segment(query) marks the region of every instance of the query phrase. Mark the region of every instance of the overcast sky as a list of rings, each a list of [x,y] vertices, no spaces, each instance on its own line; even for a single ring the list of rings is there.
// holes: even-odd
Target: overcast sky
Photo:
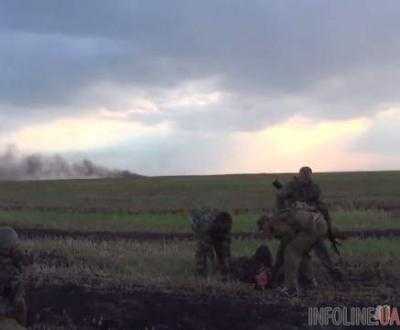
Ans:
[[[309,165],[317,171],[350,170],[400,169],[400,1],[256,0],[150,1],[50,0],[32,1],[0,0],[0,149],[12,144],[24,153],[60,154],[73,159],[87,157],[107,166],[123,168],[149,175],[296,171],[300,166]]]

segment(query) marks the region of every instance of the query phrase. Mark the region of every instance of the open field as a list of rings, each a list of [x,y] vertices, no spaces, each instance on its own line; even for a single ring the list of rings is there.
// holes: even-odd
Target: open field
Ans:
[[[194,177],[161,177],[157,178],[15,182],[0,182],[0,225],[11,225],[19,231],[23,240],[23,246],[35,255],[35,263],[27,274],[27,299],[31,307],[29,317],[31,329],[154,329],[301,329],[307,320],[307,307],[324,305],[373,306],[380,304],[399,305],[400,243],[400,238],[381,238],[348,239],[341,247],[342,256],[337,260],[346,278],[342,283],[333,283],[316,259],[314,267],[322,289],[307,291],[299,298],[286,298],[276,288],[259,293],[249,285],[233,281],[224,282],[215,274],[204,280],[193,274],[194,241],[189,240],[191,231],[186,210],[200,206],[209,206],[230,210],[234,216],[234,234],[233,251],[234,256],[250,255],[262,241],[255,234],[257,218],[274,204],[274,192],[271,182],[277,176],[260,174]],[[381,229],[391,235],[400,231],[400,172],[379,172],[373,173],[344,173],[316,174],[316,180],[320,185],[331,208],[334,222],[341,230],[373,233]],[[267,243],[275,251],[278,242]],[[292,175],[278,175],[284,181]]]
[[[0,182],[0,209],[7,210],[62,210],[67,212],[94,213],[112,213],[116,211],[128,213],[155,212],[175,212],[204,205],[245,212],[273,207],[275,191],[271,183],[277,177],[283,181],[290,179],[293,174],[255,174],[248,175],[193,176],[181,177],[159,177],[131,179],[72,180],[19,182]],[[315,179],[320,185],[324,193],[326,200],[330,205],[346,209],[353,208],[373,208],[400,209],[400,172],[354,172],[352,173],[327,173],[315,174]]]
[[[394,305],[400,304],[398,283],[400,274],[399,239],[386,239],[350,240],[343,246],[340,264],[346,275],[345,281],[334,285],[327,274],[319,266],[318,261],[314,260],[317,276],[322,290],[305,291],[301,298],[285,298],[275,288],[262,292],[254,291],[250,285],[236,282],[223,282],[215,275],[207,279],[196,278],[193,274],[193,243],[188,241],[139,243],[133,241],[111,242],[96,242],[85,240],[40,239],[24,241],[24,246],[36,254],[36,264],[29,275],[30,299],[36,302],[30,314],[30,319],[36,319],[38,323],[51,325],[72,324],[79,327],[100,328],[96,322],[100,321],[111,328],[130,329],[136,326],[159,326],[164,329],[184,328],[188,329],[253,328],[262,325],[267,329],[273,329],[277,326],[291,327],[305,325],[307,307],[323,304],[366,306],[386,303]],[[261,241],[233,240],[233,255],[250,255]],[[236,313],[252,308],[252,313],[245,319]],[[220,312],[212,312],[209,318],[204,318],[204,313],[213,309]],[[167,306],[168,313],[157,307],[158,303]],[[272,251],[276,250],[276,242],[271,242]],[[79,310],[75,307],[79,300]]]
[[[124,232],[138,232],[187,233],[191,232],[190,224],[186,213],[178,214],[143,214],[133,215],[120,213],[106,214],[93,214],[71,213],[51,211],[44,212],[36,211],[0,211],[0,225],[10,225],[16,228],[35,229],[55,229],[77,231],[101,231]],[[336,211],[332,212],[332,217],[335,224],[343,230],[374,229],[400,229],[400,217],[396,214],[381,210],[352,210],[350,211]],[[234,215],[233,233],[253,232],[256,230],[256,222],[262,212],[259,213]]]
[[[57,277],[64,276],[75,278],[97,276],[122,281],[132,281],[138,284],[159,286],[165,288],[199,290],[200,294],[205,286],[225,287],[239,294],[241,286],[237,283],[220,283],[212,278],[205,281],[193,275],[193,266],[194,242],[186,241],[152,242],[119,241],[111,242],[96,242],[88,240],[62,239],[39,239],[25,241],[23,246],[37,256],[36,274],[44,278],[50,275]],[[360,265],[364,262],[371,265],[380,265],[384,268],[375,269],[376,276],[393,276],[400,271],[400,260],[398,256],[400,249],[400,239],[369,239],[363,240],[353,239],[344,243],[341,249],[343,262],[350,261],[354,264]],[[232,254],[238,256],[251,255],[262,242],[257,240],[233,240]],[[277,247],[277,240],[267,243],[274,255]],[[323,277],[327,274],[319,274],[323,283]]]

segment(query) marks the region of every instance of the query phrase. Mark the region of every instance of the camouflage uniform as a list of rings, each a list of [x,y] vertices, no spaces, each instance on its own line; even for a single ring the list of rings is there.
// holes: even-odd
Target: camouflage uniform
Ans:
[[[285,185],[278,191],[277,198],[277,210],[285,210],[290,208],[296,202],[301,202],[305,203],[321,213],[327,220],[330,219],[328,208],[325,204],[321,199],[321,191],[318,185],[311,181],[305,181],[301,180],[297,177],[294,177],[292,181],[289,182]]]
[[[333,239],[332,234],[333,231],[338,232],[337,228],[332,228],[330,215],[327,207],[321,198],[321,191],[318,185],[311,180],[311,169],[307,167],[303,167],[300,171],[300,176],[307,176],[305,180],[295,176],[292,181],[283,186],[278,182],[276,182],[278,186],[277,203],[278,212],[282,214],[284,218],[295,203],[304,203],[309,207],[308,210],[312,212],[320,212],[327,222],[328,228],[328,238]],[[321,260],[322,264],[335,279],[341,279],[341,273],[333,263],[323,239],[316,241],[313,247],[314,254]],[[274,268],[274,276],[277,270],[283,262],[283,251],[288,242],[288,239],[283,239],[278,250],[276,261],[276,265]],[[298,204],[296,205],[304,208],[304,204]],[[305,271],[307,271],[308,263],[304,267]],[[299,275],[301,276],[303,272]]]
[[[253,256],[249,257],[245,257],[231,258],[230,265],[230,273],[232,278],[245,283],[255,284],[255,288],[264,288],[270,284],[271,276],[271,272],[273,264],[272,256],[270,251],[267,245],[260,245],[257,249]],[[258,276],[264,272],[267,277],[267,282],[262,287],[257,280]]]
[[[196,264],[196,270],[199,275],[207,276],[208,268],[208,261],[213,265],[216,255],[217,261],[217,268],[223,275],[227,275],[229,270],[229,261],[231,254],[230,249],[231,241],[230,232],[231,234],[232,219],[229,213],[216,210],[203,208],[203,209],[194,210],[190,212],[190,219],[197,243],[195,256]]]
[[[26,313],[25,292],[23,275],[24,273],[24,266],[27,262],[26,256],[20,251],[18,239],[17,235],[13,229],[9,228],[0,228],[0,284],[1,310],[0,312],[3,317],[13,317],[19,322],[24,325],[26,322]]]
[[[321,240],[327,236],[327,224],[322,215],[318,212],[312,212],[306,209],[292,207],[290,211],[285,214],[276,214],[264,217],[263,231],[282,241],[278,250],[276,262],[274,266],[275,276],[278,276],[281,272],[284,276],[285,287],[294,291],[298,291],[298,278],[300,277],[306,284],[315,285],[315,281],[312,270],[310,254],[311,249]]]

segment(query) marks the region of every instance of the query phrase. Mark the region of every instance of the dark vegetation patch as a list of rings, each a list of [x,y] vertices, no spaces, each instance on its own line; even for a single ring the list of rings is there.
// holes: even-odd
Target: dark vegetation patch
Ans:
[[[193,240],[193,234],[189,233],[177,233],[155,232],[125,232],[95,231],[72,231],[53,229],[20,228],[16,230],[20,236],[26,239],[49,238],[61,238],[84,239],[96,241],[106,240],[104,241],[122,240],[120,239],[129,240],[149,241],[154,240]],[[400,229],[393,229],[371,230],[366,229],[364,230],[343,231],[347,237],[366,239],[367,238],[383,238],[400,237]],[[261,234],[242,232],[244,233],[233,233],[231,238],[238,239],[260,239],[262,238]]]

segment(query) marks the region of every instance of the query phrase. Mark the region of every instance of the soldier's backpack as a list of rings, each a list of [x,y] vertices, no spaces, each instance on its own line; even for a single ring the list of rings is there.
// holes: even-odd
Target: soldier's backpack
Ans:
[[[229,233],[231,229],[232,223],[232,219],[229,213],[221,211],[214,209],[203,208],[201,209],[197,209],[190,211],[189,215],[189,219],[193,230],[196,234],[209,234],[224,235]]]

